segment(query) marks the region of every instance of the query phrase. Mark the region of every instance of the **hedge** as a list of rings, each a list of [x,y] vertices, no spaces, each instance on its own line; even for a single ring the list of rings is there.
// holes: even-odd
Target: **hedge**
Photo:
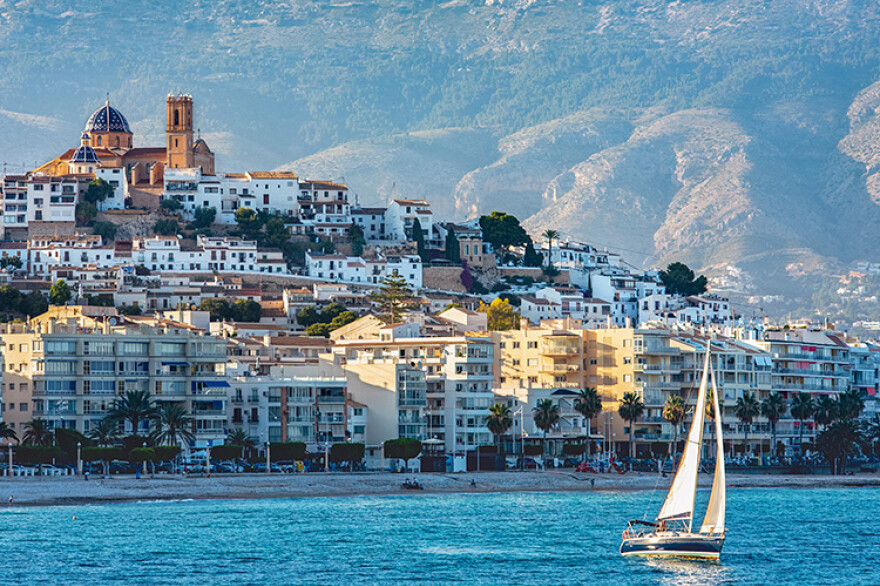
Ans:
[[[330,449],[329,460],[335,463],[348,462],[359,462],[363,460],[365,452],[365,445],[361,443],[338,443],[332,445]]]
[[[156,461],[168,461],[174,459],[181,451],[181,447],[174,445],[160,445],[153,448],[155,455]]]
[[[539,456],[543,454],[543,446],[539,445],[525,445],[523,449],[524,454],[530,456]]]
[[[156,454],[154,448],[136,448],[129,451],[128,457],[131,462],[137,462],[154,461],[156,458]]]
[[[104,461],[109,461],[122,459],[123,453],[121,448],[115,447],[83,447],[81,454],[83,461],[89,462]]]
[[[302,460],[306,460],[306,445],[302,442],[281,442],[277,443],[270,443],[270,457],[272,461]]]
[[[398,438],[384,441],[384,458],[408,460],[414,458],[420,454],[422,450],[422,446],[420,441],[412,438]]]
[[[212,447],[210,451],[211,458],[215,460],[230,460],[239,458],[242,456],[243,446],[226,444]]]
[[[586,444],[564,444],[562,450],[563,454],[569,456],[578,456],[583,455],[586,451]]]
[[[56,446],[20,446],[15,449],[15,458],[18,462],[32,464],[48,464],[61,455],[61,450]]]

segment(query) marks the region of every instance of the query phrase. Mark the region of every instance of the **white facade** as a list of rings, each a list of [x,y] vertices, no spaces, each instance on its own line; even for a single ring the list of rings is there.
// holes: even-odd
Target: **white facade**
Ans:
[[[386,239],[397,242],[404,242],[412,240],[411,230],[415,219],[418,218],[426,241],[432,238],[434,220],[428,202],[424,200],[414,200],[394,199],[386,210],[385,218],[386,230]]]
[[[417,289],[422,288],[422,263],[420,258],[415,255],[390,256],[385,258],[370,259],[366,260],[360,257],[349,257],[333,254],[329,255],[306,253],[306,269],[309,276],[321,279],[350,283],[377,284],[384,278],[395,273],[405,278],[410,287]]]

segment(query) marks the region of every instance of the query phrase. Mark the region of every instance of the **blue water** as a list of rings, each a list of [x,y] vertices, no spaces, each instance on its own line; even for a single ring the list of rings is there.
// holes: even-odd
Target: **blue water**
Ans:
[[[225,584],[586,584],[880,584],[878,524],[880,489],[731,489],[728,493],[728,537],[720,563],[622,558],[617,550],[625,520],[656,509],[662,496],[649,492],[437,495],[269,500],[162,502],[37,508],[0,509],[0,574],[4,583]]]

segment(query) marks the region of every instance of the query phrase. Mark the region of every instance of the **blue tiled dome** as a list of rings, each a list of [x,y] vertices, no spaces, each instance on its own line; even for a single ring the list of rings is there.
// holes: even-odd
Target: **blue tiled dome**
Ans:
[[[91,146],[85,145],[79,147],[75,150],[70,162],[75,163],[98,163],[99,161],[95,152]]]
[[[88,121],[84,130],[86,132],[120,132],[131,133],[128,123],[124,116],[117,110],[109,105],[109,101],[92,114]]]

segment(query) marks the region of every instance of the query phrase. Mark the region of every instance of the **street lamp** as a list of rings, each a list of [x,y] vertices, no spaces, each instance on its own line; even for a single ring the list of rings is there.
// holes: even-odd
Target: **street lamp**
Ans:
[[[82,470],[81,449],[82,445],[81,442],[77,442],[77,466],[76,471],[77,469],[77,475],[82,475]]]
[[[266,473],[269,474],[270,472],[270,464],[271,460],[270,453],[270,444],[268,441],[264,443],[266,456]]]
[[[146,458],[144,458],[142,466],[143,466],[143,470],[142,474],[146,477],[147,471],[147,462]],[[147,443],[143,442],[142,446],[145,450],[147,447]],[[146,453],[143,454],[146,456]]]
[[[13,474],[13,452],[12,447],[11,440],[7,440],[8,452],[8,463],[7,476],[12,478]]]

